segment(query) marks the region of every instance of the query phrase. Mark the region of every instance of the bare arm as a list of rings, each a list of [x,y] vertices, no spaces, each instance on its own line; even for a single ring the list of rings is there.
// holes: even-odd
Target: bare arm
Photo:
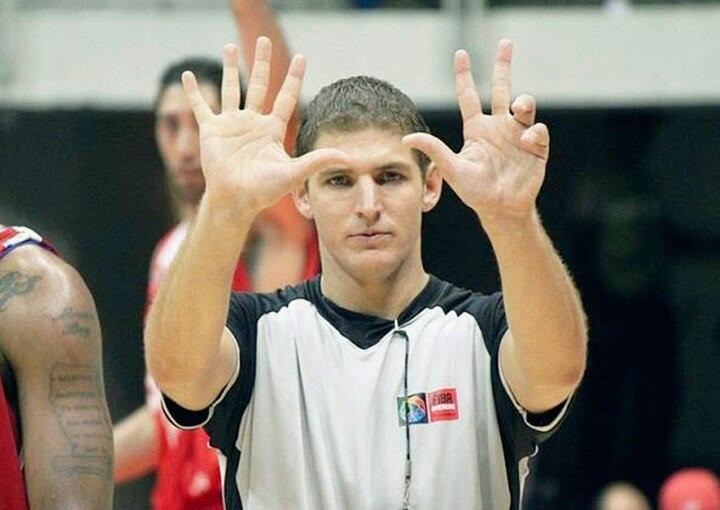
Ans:
[[[536,199],[543,181],[549,152],[549,134],[546,125],[535,122],[536,106],[532,96],[521,95],[510,105],[510,67],[512,44],[508,41],[501,41],[493,72],[491,99],[492,115],[484,114],[472,76],[469,55],[462,50],[455,55],[456,90],[463,121],[465,144],[459,154],[453,153],[442,141],[428,134],[413,134],[405,138],[405,142],[429,155],[442,171],[445,178],[465,204],[475,211],[491,241],[499,266],[509,329],[501,343],[500,368],[515,398],[527,411],[538,412],[548,410],[566,399],[578,384],[585,369],[587,335],[585,318],[578,294],[568,273],[541,225],[536,209]]]
[[[252,218],[233,217],[214,214],[207,191],[183,246],[175,259],[150,308],[145,331],[145,352],[148,369],[161,390],[186,408],[201,409],[206,407],[230,379],[237,362],[232,340],[224,330],[234,269],[252,222]]]
[[[206,180],[206,190],[195,221],[150,310],[146,327],[145,342],[148,368],[161,390],[182,406],[191,409],[204,409],[229,381],[238,362],[232,338],[224,327],[228,312],[231,280],[238,257],[247,237],[250,226],[259,212],[300,186],[310,174],[328,166],[347,162],[342,152],[329,150],[314,151],[299,158],[291,159],[282,145],[288,120],[296,107],[304,70],[304,60],[299,57],[293,59],[285,82],[269,114],[262,113],[270,70],[271,42],[265,38],[259,38],[255,53],[256,57],[249,83],[245,110],[238,110],[240,95],[236,47],[226,46],[223,59],[222,113],[215,115],[202,97],[192,72],[183,74],[183,82],[200,129],[202,170]]]
[[[526,221],[486,226],[498,263],[502,283],[503,297],[509,328],[501,343],[500,360],[503,373],[520,405],[530,412],[541,412],[556,406],[568,397],[582,377],[585,365],[587,336],[585,318],[579,296],[566,269],[541,225],[536,213]]]
[[[257,223],[257,232],[260,238],[257,264],[253,272],[253,288],[260,292],[272,291],[277,288],[300,281],[305,262],[307,242],[312,232],[312,225],[297,210],[289,195],[261,213]],[[247,63],[254,62],[255,42],[259,36],[268,36],[273,42],[273,49],[267,99],[263,105],[264,111],[269,111],[277,94],[281,87],[291,60],[291,54],[273,10],[266,0],[229,0],[241,38],[244,58]],[[284,140],[284,144],[288,153],[292,154],[298,129],[299,113],[297,107],[289,120]]]
[[[104,392],[101,355],[101,333],[93,300],[80,276],[69,266],[53,255],[35,246],[25,246],[17,249],[4,260],[1,272],[0,340],[17,378],[23,438],[25,470],[30,507],[41,509],[110,509],[112,501],[112,433]]]
[[[124,483],[138,478],[148,473],[157,466],[159,447],[154,415],[152,411],[145,404],[115,425],[113,429],[113,440],[115,460],[114,465],[114,479],[116,483]]]

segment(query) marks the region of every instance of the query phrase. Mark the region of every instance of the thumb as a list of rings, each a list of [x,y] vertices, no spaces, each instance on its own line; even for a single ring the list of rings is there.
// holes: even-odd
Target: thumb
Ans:
[[[301,183],[319,171],[332,167],[345,167],[349,166],[349,158],[344,152],[337,149],[331,149],[319,149],[311,151],[301,156],[291,160],[291,168],[293,175],[293,179]]]
[[[414,133],[403,137],[402,143],[412,148],[420,151],[427,155],[442,171],[451,167],[454,159],[456,155],[446,144],[436,137],[427,133]]]

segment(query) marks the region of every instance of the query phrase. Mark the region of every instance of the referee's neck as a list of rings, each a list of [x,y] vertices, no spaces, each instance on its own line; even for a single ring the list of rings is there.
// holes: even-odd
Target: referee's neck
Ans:
[[[348,310],[390,320],[396,319],[425,287],[429,280],[429,276],[420,266],[420,271],[405,276],[395,275],[389,278],[373,280],[360,280],[348,277],[344,278],[334,278],[332,274],[323,271],[320,284],[323,295],[334,303]]]

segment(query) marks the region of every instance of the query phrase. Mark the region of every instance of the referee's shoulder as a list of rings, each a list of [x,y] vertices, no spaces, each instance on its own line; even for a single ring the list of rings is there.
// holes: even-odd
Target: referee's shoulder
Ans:
[[[319,276],[314,279],[302,282],[298,284],[284,287],[271,292],[258,293],[254,292],[232,292],[231,297],[231,307],[240,307],[256,315],[261,315],[275,311],[278,311],[296,300],[302,300],[313,301],[313,296],[318,293],[319,283]]]
[[[437,289],[432,304],[443,308],[446,312],[453,311],[459,314],[465,312],[474,314],[479,312],[489,306],[493,306],[502,301],[502,296],[501,292],[493,292],[489,294],[479,291],[469,289],[433,276],[434,281],[433,284]]]

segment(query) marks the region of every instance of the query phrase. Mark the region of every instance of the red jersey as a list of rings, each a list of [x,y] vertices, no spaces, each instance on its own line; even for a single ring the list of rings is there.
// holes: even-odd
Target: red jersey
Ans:
[[[21,438],[16,411],[10,404],[3,386],[2,379],[0,379],[0,477],[2,488],[0,495],[0,510],[25,510],[29,509],[26,493],[26,488],[22,471],[22,463],[20,455],[20,442]],[[0,228],[0,260],[14,249],[25,244],[34,244],[54,252],[56,251],[37,234],[31,230],[23,227]]]
[[[2,380],[0,380],[0,478],[3,488],[0,498],[0,510],[26,510],[28,506],[26,495],[26,490],[22,471],[18,445],[19,441],[19,432],[14,410],[8,402],[5,396]]]
[[[154,510],[223,510],[222,483],[217,454],[209,445],[209,439],[203,428],[187,431],[177,429],[165,418],[160,405],[161,393],[150,376],[146,374],[146,404],[154,411],[156,426],[160,446],[155,485],[152,493],[152,506]],[[149,304],[153,299],[188,231],[188,223],[181,223],[166,234],[157,245],[151,262],[147,298]],[[319,254],[315,235],[308,241],[306,261],[303,278],[309,278],[315,276],[319,270]],[[251,285],[247,270],[243,263],[239,260],[235,273],[232,286],[233,291],[250,291]]]

